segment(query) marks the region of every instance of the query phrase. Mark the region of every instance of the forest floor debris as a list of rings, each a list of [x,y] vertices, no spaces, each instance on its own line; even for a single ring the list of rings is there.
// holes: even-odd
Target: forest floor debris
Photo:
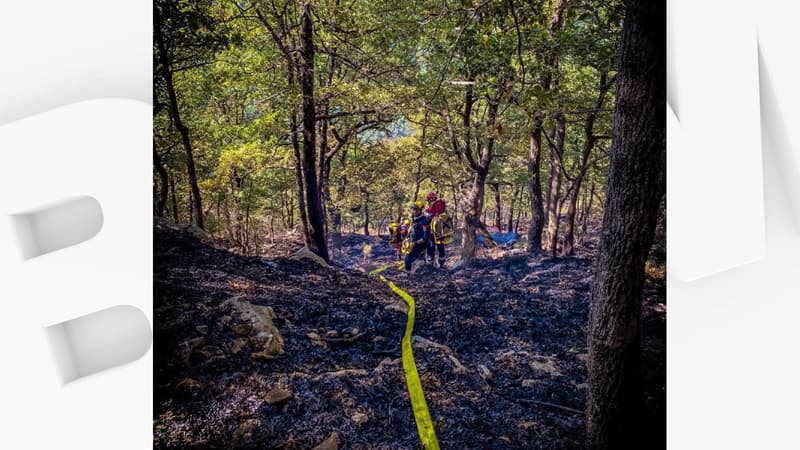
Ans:
[[[364,273],[389,264],[384,274],[415,297],[417,312],[414,341],[415,357],[441,448],[581,449],[584,437],[587,370],[586,330],[595,245],[589,241],[575,257],[537,259],[506,248],[480,252],[473,268],[451,271],[424,266],[410,278],[400,278],[394,251],[382,238],[346,234],[339,268],[323,267],[307,259],[288,259],[303,243],[298,240],[276,241],[266,257],[246,257],[216,248],[194,238],[191,231],[162,226],[155,229],[155,381],[154,448],[285,449],[333,448],[352,449],[421,449],[400,361],[400,345],[407,319],[396,297],[384,283]],[[665,432],[665,281],[647,276],[644,293],[643,354],[648,429],[655,448],[663,447]],[[232,310],[230,299],[257,307],[272,321],[282,339],[283,354],[270,354],[271,358],[250,358],[267,344],[241,315]]]

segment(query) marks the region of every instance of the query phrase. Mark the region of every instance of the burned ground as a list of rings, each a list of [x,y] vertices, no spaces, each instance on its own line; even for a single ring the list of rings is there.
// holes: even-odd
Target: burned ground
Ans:
[[[591,241],[576,257],[541,259],[510,251],[484,251],[471,269],[439,270],[426,266],[409,278],[400,277],[390,248],[381,238],[356,235],[344,236],[343,268],[326,268],[307,260],[292,260],[285,257],[301,244],[295,239],[276,241],[268,258],[242,256],[212,247],[178,230],[158,229],[154,239],[155,381],[154,448],[251,448],[310,449],[338,432],[339,449],[421,449],[400,362],[400,343],[406,323],[403,301],[366,271],[390,263],[385,275],[416,298],[414,354],[441,448],[582,449],[585,421],[582,412],[586,399],[586,330],[593,265]],[[665,445],[665,280],[647,277],[645,288],[643,336],[646,418],[655,449]],[[266,360],[251,358],[251,344],[244,343],[232,328],[230,317],[219,305],[232,296],[272,308],[285,343],[285,356]],[[371,254],[364,256],[363,245],[370,244]]]

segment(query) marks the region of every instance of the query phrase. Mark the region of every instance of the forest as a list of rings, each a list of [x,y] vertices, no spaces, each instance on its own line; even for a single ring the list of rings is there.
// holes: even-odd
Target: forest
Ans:
[[[370,0],[153,0],[153,205],[155,241],[155,372],[154,439],[158,448],[665,448],[665,44],[665,4],[640,0],[427,0],[392,2]],[[444,200],[455,231],[442,268],[420,259],[403,279],[389,227],[408,218],[410,205],[431,193]],[[400,344],[409,307],[372,273],[376,268],[417,300],[413,347],[438,442],[423,439],[418,412],[409,402]]]

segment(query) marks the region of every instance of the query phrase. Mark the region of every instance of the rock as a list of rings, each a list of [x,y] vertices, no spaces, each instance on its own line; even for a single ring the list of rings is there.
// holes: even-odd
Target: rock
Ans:
[[[410,271],[411,273],[415,273],[427,265],[423,259],[416,259],[412,264]]]
[[[360,330],[357,328],[354,327],[344,330],[344,334],[351,336],[355,336],[358,335]]]
[[[272,321],[276,318],[274,310],[270,307],[253,304],[240,297],[233,297],[222,303],[222,307],[229,310],[239,321],[237,334],[249,328],[249,341],[255,349],[255,353],[260,355],[256,358],[267,357],[273,357],[284,353],[284,341],[279,331]]]
[[[319,346],[324,348],[328,348],[328,344],[324,342],[319,334],[312,332],[308,332],[307,336],[311,341],[313,345]]]
[[[209,445],[209,441],[206,439],[202,439],[204,440],[199,440],[191,442],[187,444],[186,448],[193,450],[206,450],[210,448]]]
[[[206,233],[200,228],[193,224],[184,222],[175,223],[165,218],[159,217],[154,217],[153,220],[154,229],[161,231],[168,230],[190,235],[191,236],[202,241],[209,242],[209,239]]]
[[[219,326],[223,328],[227,327],[232,319],[232,317],[228,315],[223,315],[225,316],[221,316],[218,322]]]
[[[257,419],[248,419],[241,424],[234,432],[232,436],[232,443],[237,447],[248,445],[253,443],[256,434],[261,425],[261,421]]]
[[[278,388],[272,390],[266,394],[265,393],[264,399],[267,404],[277,404],[282,403],[291,399],[293,395],[291,391],[284,389]]]
[[[190,352],[191,352],[205,345],[205,337],[199,337],[190,339],[184,342],[184,347]]]
[[[312,449],[314,450],[338,450],[340,443],[340,436],[338,432],[332,432],[330,436],[317,446]]]
[[[521,382],[522,387],[529,388],[541,383],[541,381],[540,380],[530,379],[526,379]]]
[[[202,348],[197,350],[192,354],[198,354],[202,355],[204,361],[208,362],[219,359],[224,359],[225,355],[224,351],[220,347],[214,346],[206,346]]]
[[[558,365],[557,360],[553,357],[544,356],[540,355],[532,355],[531,360],[529,364],[534,371],[547,373],[549,375],[555,377],[561,375],[561,371]]]
[[[322,266],[331,268],[331,266],[324,261],[321,257],[311,251],[308,247],[304,246],[296,252],[289,257],[289,259],[294,260],[307,259],[312,261]]]
[[[230,352],[233,354],[238,354],[247,343],[247,339],[239,338],[238,338],[229,346]]]
[[[177,384],[175,390],[176,395],[180,397],[187,398],[193,398],[200,394],[203,388],[203,384],[195,380],[190,378],[186,378]]]
[[[185,340],[180,346],[182,356],[185,363],[196,363],[198,359],[203,359],[197,357],[196,354],[198,349],[205,345],[205,337],[198,337]]]
[[[195,327],[197,332],[204,336],[208,334],[208,326],[206,325],[199,325]]]
[[[490,370],[484,365],[478,365],[478,371],[480,376],[485,380],[489,380],[492,378],[492,374]]]
[[[358,426],[360,426],[368,422],[369,418],[366,414],[359,412],[357,412],[351,416],[351,421]]]
[[[251,355],[251,359],[257,361],[270,361],[278,359],[278,356],[267,352],[265,351],[260,351],[256,352],[252,352]]]
[[[233,326],[233,330],[237,335],[244,336],[249,336],[253,330],[253,326],[251,324],[245,323],[241,323],[243,324],[238,324]]]

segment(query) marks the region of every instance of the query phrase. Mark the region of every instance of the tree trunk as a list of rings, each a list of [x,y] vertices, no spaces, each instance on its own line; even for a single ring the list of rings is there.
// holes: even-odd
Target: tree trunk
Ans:
[[[528,243],[527,252],[533,254],[537,254],[541,252],[542,248],[542,234],[544,226],[544,219],[543,202],[540,177],[541,151],[542,127],[542,120],[537,118],[537,122],[530,136],[528,167],[528,186],[531,211],[531,221],[528,230]]]
[[[491,189],[494,193],[494,198],[495,208],[494,212],[495,226],[498,230],[498,232],[502,233],[502,214],[500,194],[499,187],[499,183],[490,183],[489,185]]]
[[[564,149],[566,129],[566,120],[563,114],[556,115],[556,139],[555,148],[550,148],[550,176],[549,195],[550,195],[548,211],[548,250],[552,257],[556,255],[557,248],[561,203],[560,194],[563,170],[562,161]]]
[[[166,206],[168,194],[168,174],[155,147],[155,142],[153,149],[154,164],[159,177],[160,183],[155,210],[156,216],[163,217]]]
[[[531,221],[528,231],[528,252],[534,254],[542,252],[542,234],[544,227],[544,218],[550,214],[553,206],[552,196],[553,186],[553,168],[551,164],[550,169],[546,196],[542,199],[540,173],[542,147],[543,119],[542,115],[538,114],[534,120],[534,125],[530,139],[528,167],[529,183],[529,192],[531,208]],[[545,68],[540,81],[541,87],[545,90],[551,90],[554,83],[554,77],[559,65],[559,53],[556,47],[546,51],[543,57]],[[556,0],[553,6],[548,34],[551,42],[562,27],[563,17],[567,4],[567,0]]]
[[[305,243],[309,248],[311,246],[307,212],[306,208],[305,193],[305,183],[303,173],[302,161],[299,142],[297,135],[297,125],[296,112],[293,110],[290,119],[292,130],[290,134],[293,148],[295,164],[295,173],[297,188],[298,209]]]
[[[487,175],[487,171],[476,171],[473,177],[473,181],[471,187],[462,203],[464,222],[464,228],[461,259],[466,267],[473,259],[477,249],[477,237],[476,233],[479,228],[480,217],[483,207],[483,203],[485,188],[485,182]]]
[[[319,120],[319,137],[318,184],[320,191],[320,206],[321,204],[325,236],[328,236],[328,205],[330,201],[329,177],[330,173],[330,158],[326,157],[329,151],[328,140],[328,118]],[[329,107],[327,100],[321,107],[320,111],[323,116],[327,116]]]
[[[179,220],[177,198],[175,188],[175,182],[174,177],[170,177],[170,182],[171,198],[173,221],[177,224]]]
[[[665,94],[666,76],[664,66],[666,56],[665,3],[646,0],[628,0],[620,46],[620,58],[610,168],[601,239],[592,294],[588,339],[589,361],[587,416],[587,446],[594,450],[633,448],[649,448],[641,442],[642,391],[640,334],[642,293],[645,261],[652,242],[660,203],[665,191]]]
[[[158,8],[154,8],[155,21],[154,32],[156,42],[160,61],[161,75],[164,81],[168,94],[170,106],[170,112],[175,125],[181,136],[182,142],[186,152],[189,182],[193,199],[192,203],[194,210],[194,217],[196,225],[202,229],[204,228],[201,198],[197,179],[189,130],[182,120],[180,114],[178,102],[174,87],[170,60],[161,28],[162,19]]]
[[[309,2],[305,2],[302,8],[300,40],[301,40],[301,67],[300,73],[302,97],[303,132],[303,176],[305,183],[306,204],[308,220],[309,242],[309,249],[329,263],[329,259],[324,229],[324,219],[320,191],[317,180],[315,156],[316,152],[315,137],[315,130],[314,75],[313,26]]]
[[[586,233],[587,232],[588,222],[591,216],[593,199],[594,199],[596,186],[594,182],[593,182],[591,187],[590,192],[588,199],[588,203],[585,208],[581,230],[581,238],[582,240]]]
[[[331,237],[333,252],[341,256],[342,251],[342,234],[343,228],[341,208],[341,203],[346,193],[347,179],[344,174],[346,163],[346,157],[347,149],[343,147],[338,155],[340,165],[339,169],[342,173],[337,186],[337,200],[339,204],[332,207],[331,212],[332,238]]]
[[[588,169],[590,154],[595,145],[597,139],[594,135],[594,124],[600,108],[602,108],[607,91],[610,86],[607,83],[606,74],[602,73],[600,77],[600,83],[599,94],[593,110],[588,113],[584,129],[584,144],[580,158],[579,170],[574,179],[570,194],[567,214],[565,218],[566,222],[566,226],[564,238],[564,245],[562,251],[562,256],[568,256],[574,254],[574,229],[577,206],[577,202],[580,194],[580,190]]]
[[[368,191],[364,190],[364,233],[367,236],[369,236],[369,226],[370,222],[369,211],[369,199],[370,195]]]
[[[516,186],[513,193],[510,204],[507,225],[508,232],[514,231],[513,230],[514,209],[520,192],[520,187]]]
[[[193,216],[194,212],[193,211],[193,206],[194,204],[192,196],[192,191],[190,190],[188,194],[188,205],[187,203],[188,211],[188,217],[189,217],[188,221],[191,223],[194,221]]]

